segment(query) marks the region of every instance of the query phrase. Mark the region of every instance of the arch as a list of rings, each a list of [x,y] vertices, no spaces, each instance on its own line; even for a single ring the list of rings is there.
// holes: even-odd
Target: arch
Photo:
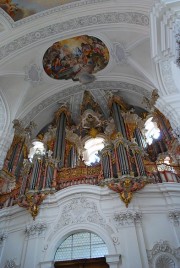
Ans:
[[[66,261],[78,259],[89,259],[94,258],[103,257],[108,254],[108,250],[106,245],[104,241],[98,236],[95,234],[91,232],[74,232],[74,233],[66,238],[59,246],[56,252],[54,257],[54,261]]]
[[[0,137],[2,132],[3,133],[6,132],[9,126],[10,122],[10,113],[8,105],[4,96],[1,90],[0,88]]]
[[[45,247],[47,248],[45,252],[43,257],[42,262],[47,262],[52,261],[54,260],[54,256],[56,251],[59,246],[67,237],[76,232],[88,231],[96,234],[104,241],[108,249],[108,253],[109,255],[113,255],[117,254],[116,249],[113,242],[108,233],[105,229],[100,226],[98,226],[94,224],[82,223],[83,224],[78,224],[67,226],[63,228],[58,230],[54,230],[49,233],[48,238],[46,241],[46,243]]]
[[[154,268],[177,268],[178,266],[177,262],[173,255],[172,255],[168,253],[160,253],[162,254],[158,254],[155,259],[154,262]]]
[[[46,93],[32,102],[28,105],[26,107],[17,117],[17,118],[21,119],[24,124],[24,125],[28,125],[29,122],[39,116],[43,112],[53,106],[59,99],[64,100],[70,97],[71,95],[76,94],[81,92],[85,89],[84,85],[75,85],[75,87],[72,83],[72,86],[64,86],[60,91],[58,87],[56,88],[48,94]],[[150,98],[151,94],[152,88],[146,84],[142,83],[136,81],[128,82],[128,78],[127,81],[117,81],[113,80],[109,81],[95,81],[95,82],[88,85],[88,89],[91,90],[95,89],[98,90],[103,88],[104,90],[108,90],[117,89],[117,90],[129,92],[131,94],[135,94],[143,96]],[[40,129],[36,131],[38,132]],[[41,128],[43,127],[42,125]]]

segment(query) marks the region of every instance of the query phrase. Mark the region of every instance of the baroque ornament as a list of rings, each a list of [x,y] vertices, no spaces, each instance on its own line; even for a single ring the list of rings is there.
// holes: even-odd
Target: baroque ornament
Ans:
[[[5,233],[1,233],[0,236],[0,246],[3,244],[4,240],[8,239],[7,238],[7,234]]]
[[[41,235],[47,227],[48,226],[44,223],[38,222],[40,223],[35,223],[31,225],[26,226],[25,233],[27,237],[38,236],[36,235]]]
[[[82,1],[77,1],[79,2],[74,1],[65,5],[60,5],[49,9],[44,11],[39,12],[30,16],[24,18],[17,21],[15,21],[2,9],[0,9],[0,14],[4,16],[13,28],[17,27],[21,25],[35,20],[39,18],[45,17],[55,13],[64,12],[65,10],[69,10],[75,8],[87,5],[89,5],[103,2],[103,3],[108,1],[110,0],[86,0]]]
[[[123,64],[127,63],[127,58],[128,60],[129,53],[126,49],[123,43],[114,43],[113,45],[113,49],[111,51],[111,55],[112,55],[114,59],[117,64]]]
[[[32,64],[25,66],[25,79],[26,81],[30,81],[30,83],[34,86],[38,85],[42,80],[42,76],[43,70],[35,64]]]
[[[152,182],[152,180],[147,177],[136,177],[136,178],[132,176],[123,176],[119,178],[106,179],[100,182],[100,186],[104,186],[106,185],[112,190],[118,193],[119,193],[121,199],[125,204],[127,208],[132,199],[133,195],[133,193],[140,190],[145,187],[145,185]]]
[[[87,223],[92,223],[98,225],[99,225],[108,231],[108,232],[113,233],[113,231],[111,227],[107,224],[105,219],[101,216],[99,212],[98,213],[97,205],[93,202],[84,197],[79,197],[81,198],[73,198],[71,202],[64,206],[60,219],[58,223],[55,227],[55,231],[63,227],[74,224]]]
[[[169,218],[171,221],[175,226],[179,226],[180,222],[180,211],[174,210],[176,211],[170,211],[168,217],[169,215]]]
[[[115,213],[114,216],[114,220],[120,224],[121,225],[128,225],[141,223],[142,219],[142,213],[138,211],[134,211],[129,210],[125,211],[122,211],[118,213]]]
[[[77,29],[82,28],[89,26],[119,23],[135,24],[136,25],[145,26],[145,27],[149,26],[149,17],[144,14],[136,12],[111,12],[107,13],[84,16],[78,18],[74,18],[65,22],[57,23],[40,29],[34,32],[28,33],[24,36],[22,36],[9,43],[5,45],[0,48],[0,60],[29,45],[40,41],[55,35],[64,33],[64,32]]]
[[[17,268],[20,266],[16,265],[16,264],[14,260],[10,259],[11,260],[7,260],[5,263],[5,264],[4,268]]]
[[[164,83],[165,89],[166,87],[167,92],[171,93],[169,94],[175,93],[177,92],[177,88],[174,81],[172,73],[171,62],[169,60],[165,60],[160,63],[160,68]]]
[[[176,249],[175,249],[170,246],[168,241],[159,240],[161,241],[157,242],[156,242],[152,249],[153,250],[147,250],[147,253],[148,261],[150,265],[150,267],[159,267],[157,268],[163,267],[161,268],[167,267],[165,266],[160,266],[163,263],[167,264],[169,262],[170,265],[174,262],[173,259],[178,260],[180,260],[180,247]],[[166,266],[168,267],[175,267],[177,266]],[[157,266],[158,264],[159,266]]]
[[[159,256],[156,261],[156,268],[175,268],[175,263],[173,259],[172,259],[168,256],[164,254],[163,254]]]

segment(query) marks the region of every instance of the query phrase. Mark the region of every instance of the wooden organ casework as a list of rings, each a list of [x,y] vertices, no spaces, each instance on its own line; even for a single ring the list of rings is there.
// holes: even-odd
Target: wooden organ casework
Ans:
[[[149,183],[180,182],[179,155],[180,149],[177,138],[173,137],[171,127],[167,119],[156,109],[152,109],[149,113],[141,109],[127,105],[119,96],[110,96],[108,105],[109,109],[109,116],[107,119],[102,111],[100,106],[95,101],[89,91],[85,91],[83,100],[81,106],[81,112],[79,124],[75,125],[71,118],[71,112],[66,105],[62,105],[55,114],[54,119],[51,124],[47,126],[39,133],[35,139],[30,136],[34,125],[32,121],[28,127],[24,127],[20,121],[14,119],[14,138],[10,148],[5,159],[3,168],[0,172],[0,179],[1,191],[0,204],[1,208],[18,204],[20,206],[29,210],[34,219],[37,215],[39,210],[39,206],[48,194],[52,194],[65,188],[73,185],[86,184],[91,184],[99,186],[107,186],[112,190],[119,193],[122,200],[127,207],[131,200],[134,192],[139,190]],[[153,132],[156,128],[156,136],[154,139]]]

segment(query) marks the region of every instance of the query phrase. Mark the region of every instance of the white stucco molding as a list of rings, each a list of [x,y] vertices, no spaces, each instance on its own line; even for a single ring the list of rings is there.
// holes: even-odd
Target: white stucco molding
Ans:
[[[30,224],[26,226],[25,230],[25,234],[27,238],[37,238],[38,236],[42,236],[44,232],[47,228],[47,227],[46,223],[40,222],[35,222],[32,224]]]
[[[180,93],[176,93],[174,94],[163,96],[159,98],[158,99],[155,106],[161,111],[170,122],[171,126],[172,126],[173,130],[176,130],[176,128],[180,128],[180,104]]]
[[[4,267],[5,268],[19,268],[20,266],[21,265],[16,265],[16,263],[14,259],[10,259],[6,261]]]
[[[58,229],[54,232],[54,230],[50,232],[49,233],[46,240],[44,242],[43,258],[40,262],[49,261],[53,261],[54,259],[54,255],[59,245],[69,236],[74,233],[83,231],[87,231],[92,232],[96,234],[103,239],[103,240],[107,246],[109,255],[110,254],[117,254],[116,248],[108,232],[104,228],[99,225],[92,224],[86,223],[75,223],[77,224],[68,225],[62,228]]]
[[[29,16],[17,21],[15,21],[2,9],[0,9],[0,15],[5,18],[6,24],[12,25],[11,26],[12,28],[16,28],[20,26],[28,23],[39,19],[45,17],[55,14],[68,11],[72,9],[81,7],[86,6],[98,4],[103,2],[107,2],[110,0],[89,0],[79,1],[77,2],[72,0],[72,2],[67,4],[60,5],[50,9],[44,10],[46,11],[39,12],[33,15]]]
[[[174,265],[173,267],[177,268],[179,267],[180,253],[180,247],[176,249],[172,247],[171,246],[168,241],[165,241],[161,240],[157,242],[156,242],[151,250],[147,250],[148,261],[150,266],[150,268],[154,268],[158,266],[155,265],[159,264],[158,267],[164,267],[169,264]],[[170,267],[172,266],[168,266],[166,267]]]
[[[138,12],[108,12],[104,13],[100,13],[92,15],[88,15],[80,17],[73,18],[69,20],[55,23],[39,29],[35,31],[30,32],[20,36],[12,41],[0,47],[0,60],[1,60],[12,55],[14,55],[28,47],[28,48],[32,45],[41,43],[48,40],[53,37],[58,35],[62,35],[68,32],[75,31],[78,29],[83,30],[98,26],[98,27],[102,26],[124,24],[128,24],[146,28],[149,27],[149,17],[145,14]]]
[[[79,186],[70,187],[61,191],[61,193],[57,192],[54,200],[54,205],[56,208],[57,204],[61,204],[61,209],[54,222],[49,228],[46,233],[46,238],[44,242],[43,257],[42,262],[47,261],[53,261],[54,255],[58,247],[67,237],[73,233],[81,231],[88,231],[93,232],[103,239],[107,246],[109,254],[117,254],[117,244],[119,246],[119,241],[117,236],[115,227],[109,224],[108,220],[105,216],[101,210],[100,205],[100,196],[106,196],[111,199],[109,195],[108,196],[109,190],[107,189],[100,189],[102,188],[88,185],[77,185]],[[47,204],[51,203],[51,210],[53,207],[53,201],[44,200],[44,207],[46,207],[45,201]],[[52,199],[53,195],[49,197]]]
[[[178,92],[178,88],[176,86],[173,76],[171,62],[170,60],[164,60],[166,61],[161,61],[159,64],[160,71],[160,75],[162,80],[163,88],[165,88],[165,92],[168,94],[170,94]]]
[[[171,212],[170,210],[168,216],[170,220],[174,225],[175,226],[179,226],[180,224],[180,210],[172,210]]]
[[[128,210],[121,211],[117,213],[114,214],[114,219],[117,223],[118,224],[118,228],[122,226],[133,226],[137,224],[141,224],[142,220],[142,213],[139,211],[138,211],[127,209]]]
[[[115,254],[113,255],[106,255],[105,258],[106,258],[106,262],[108,263],[110,268],[118,268],[121,261],[121,255],[119,254]]]
[[[154,60],[156,63],[162,60],[174,59],[175,61],[176,51],[176,36],[179,17],[180,11],[179,1],[165,1],[157,0],[154,5],[151,12],[150,16],[151,32],[152,56]]]

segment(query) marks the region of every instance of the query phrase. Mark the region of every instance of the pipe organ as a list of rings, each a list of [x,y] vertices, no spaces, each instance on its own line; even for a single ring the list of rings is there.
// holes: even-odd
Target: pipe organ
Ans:
[[[91,184],[99,186],[106,186],[119,193],[122,200],[127,207],[132,198],[133,192],[142,189],[147,183],[161,183],[165,181],[176,182],[180,182],[179,171],[179,157],[180,147],[175,137],[172,136],[170,124],[159,111],[155,110],[145,116],[137,113],[135,108],[129,106],[118,96],[111,96],[109,103],[109,111],[110,115],[107,119],[102,111],[100,106],[94,100],[90,92],[86,91],[84,97],[81,107],[80,123],[75,125],[71,118],[70,109],[65,105],[61,106],[56,113],[53,122],[39,133],[35,139],[31,135],[33,123],[26,127],[22,126],[21,122],[17,120],[14,121],[15,132],[13,141],[5,160],[3,168],[0,172],[0,179],[1,191],[0,204],[1,208],[17,204],[29,210],[34,218],[38,215],[39,206],[48,194],[52,194],[67,187],[80,184]],[[102,150],[93,152],[100,158],[89,165],[85,160],[84,155],[88,155],[85,148],[85,142],[89,140],[93,143],[97,137],[101,137],[104,142]],[[150,146],[146,141],[146,131],[144,127],[145,123],[150,116],[155,120],[161,134],[159,138],[153,140]],[[35,148],[32,157],[29,156],[31,151],[32,142],[41,144],[41,148]],[[90,148],[88,153],[92,155],[92,148],[96,148],[96,144]]]

